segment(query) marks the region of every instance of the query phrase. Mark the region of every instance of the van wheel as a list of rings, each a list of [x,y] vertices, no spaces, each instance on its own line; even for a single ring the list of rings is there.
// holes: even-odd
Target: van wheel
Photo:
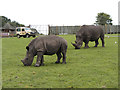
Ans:
[[[22,36],[25,38],[26,38],[26,36]]]
[[[27,33],[26,38],[29,38],[29,35]]]
[[[33,37],[36,37],[34,34]]]
[[[17,35],[17,38],[20,38],[20,35]]]

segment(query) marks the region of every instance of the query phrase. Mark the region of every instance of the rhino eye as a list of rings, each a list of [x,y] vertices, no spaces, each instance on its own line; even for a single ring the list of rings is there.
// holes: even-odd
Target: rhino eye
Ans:
[[[81,38],[81,36],[76,36],[76,38]]]
[[[77,39],[79,36],[76,36]]]
[[[25,59],[28,60],[28,58]]]
[[[32,54],[28,54],[29,58],[31,55]]]
[[[29,47],[27,46],[26,47],[26,48],[29,52]]]

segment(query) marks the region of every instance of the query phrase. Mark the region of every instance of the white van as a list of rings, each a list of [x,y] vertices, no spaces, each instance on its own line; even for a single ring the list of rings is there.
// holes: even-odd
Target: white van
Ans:
[[[35,32],[33,32],[30,28],[24,27],[17,27],[16,30],[16,34],[18,38],[22,37],[26,38],[24,37],[29,38],[30,36],[35,37]]]

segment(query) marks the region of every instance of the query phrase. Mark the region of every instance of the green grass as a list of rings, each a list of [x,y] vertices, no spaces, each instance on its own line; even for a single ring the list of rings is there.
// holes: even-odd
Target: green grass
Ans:
[[[36,56],[32,65],[33,66],[24,67],[20,60],[24,58],[26,53],[26,49],[25,48],[28,44],[33,38],[19,38],[21,39],[15,38],[3,38],[2,41],[2,87],[5,88],[103,88],[101,87],[110,88],[118,88],[118,43],[115,44],[115,41],[118,42],[118,38],[116,37],[105,37],[105,48],[103,48],[101,44],[101,40],[99,40],[99,46],[96,48],[92,47],[94,46],[94,42],[89,42],[89,44],[90,48],[86,49],[84,49],[84,43],[80,50],[75,50],[71,43],[75,41],[75,35],[59,35],[62,37],[66,39],[68,43],[67,58],[67,64],[54,64],[55,60],[56,62],[57,57],[56,55],[50,56],[44,56],[45,61],[44,59],[45,66],[38,67],[34,67],[34,65],[36,61]]]

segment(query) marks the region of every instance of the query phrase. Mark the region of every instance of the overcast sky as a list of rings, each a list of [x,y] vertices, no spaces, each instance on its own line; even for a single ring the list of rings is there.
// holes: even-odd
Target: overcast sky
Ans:
[[[89,25],[94,24],[96,20],[97,13],[103,12],[109,14],[113,20],[113,24],[116,25],[118,24],[118,4],[119,0],[1,0],[0,3],[0,16],[5,16],[9,18],[13,21],[17,21],[20,23],[27,25],[31,24],[32,25],[48,25],[46,24],[55,25],[85,25],[83,24]]]

